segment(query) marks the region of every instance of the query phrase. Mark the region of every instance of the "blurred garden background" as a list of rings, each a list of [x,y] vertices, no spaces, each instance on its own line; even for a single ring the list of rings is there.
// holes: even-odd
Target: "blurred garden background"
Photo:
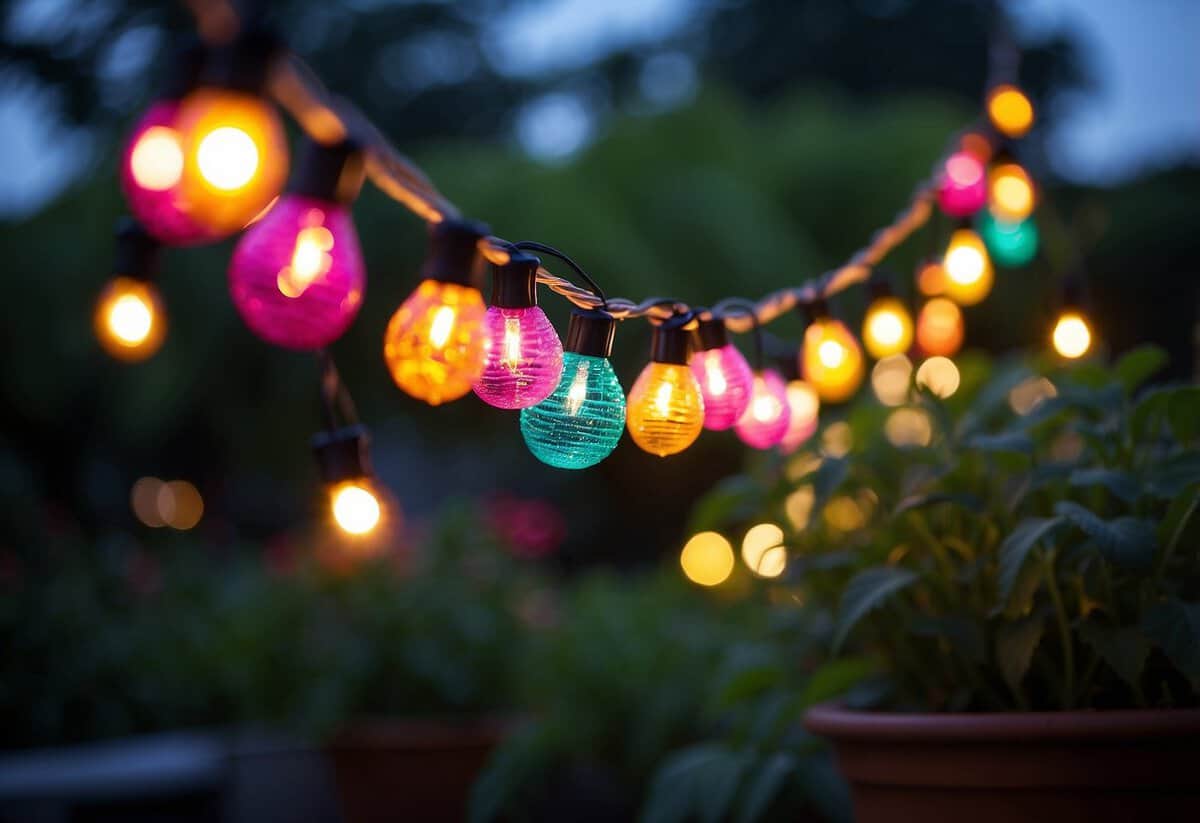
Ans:
[[[193,27],[185,5],[111,0],[5,0],[1,64],[0,229],[7,291],[0,307],[0,632],[0,746],[24,749],[184,728],[268,727],[318,740],[355,715],[510,711],[542,719],[493,770],[476,809],[482,820],[505,804],[566,818],[548,775],[567,768],[566,785],[618,800],[608,820],[632,816],[669,751],[738,725],[736,674],[748,659],[775,661],[780,689],[804,690],[807,626],[775,612],[744,572],[714,593],[688,587],[677,563],[696,499],[745,466],[748,451],[731,433],[707,433],[688,451],[663,461],[624,441],[609,459],[587,472],[562,472],[537,463],[522,443],[515,415],[486,407],[473,396],[432,409],[395,389],[380,354],[386,320],[414,287],[425,248],[423,223],[368,185],[354,210],[369,273],[364,310],[332,351],[371,435],[375,468],[404,518],[380,554],[359,567],[330,530],[308,441],[320,425],[315,359],[264,345],[243,326],[229,300],[224,273],[233,243],[167,251],[161,283],[170,330],[160,353],[135,366],[107,359],[91,333],[94,299],[111,273],[114,222],[125,210],[116,178],[120,142],[153,93],[173,38]],[[1024,50],[1019,76],[1040,117],[1021,157],[1046,191],[1040,255],[1028,267],[1000,271],[991,299],[966,311],[967,347],[994,355],[1044,347],[1065,273],[1083,261],[1097,336],[1113,355],[1151,340],[1171,355],[1159,379],[1189,379],[1198,367],[1200,67],[1188,35],[1200,30],[1200,9],[1188,1],[1086,3],[1069,0],[755,0],[348,2],[271,3],[270,20],[334,91],[351,99],[463,209],[505,238],[541,240],[569,252],[614,296],[667,295],[702,304],[801,283],[843,260],[901,207],[957,129],[977,117],[988,76],[988,45],[1002,26]],[[623,385],[630,386],[648,356],[649,326],[636,320],[618,327],[613,360]],[[822,796],[820,764],[798,777],[799,804],[836,817],[839,798]],[[924,230],[887,261],[902,283],[935,241]],[[861,317],[863,294],[853,290],[833,302],[844,317]],[[857,672],[833,672],[806,699],[834,693]],[[561,332],[568,304],[547,293],[541,302]],[[803,321],[787,318],[771,332],[797,339]],[[138,487],[157,501],[138,509]]]

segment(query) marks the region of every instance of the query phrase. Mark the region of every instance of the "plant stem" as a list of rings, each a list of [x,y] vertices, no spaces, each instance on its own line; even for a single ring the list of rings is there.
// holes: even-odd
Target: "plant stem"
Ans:
[[[1055,552],[1051,551],[1043,555],[1043,566],[1048,589],[1053,603],[1057,619],[1061,645],[1063,646],[1064,678],[1062,690],[1063,710],[1072,708],[1074,701],[1075,660],[1069,622],[1064,603],[1055,574]]]
[[[1200,504],[1200,492],[1197,493],[1182,516],[1164,551],[1157,561],[1154,576],[1154,583],[1158,583],[1165,571],[1171,557],[1180,543],[1187,526]]]

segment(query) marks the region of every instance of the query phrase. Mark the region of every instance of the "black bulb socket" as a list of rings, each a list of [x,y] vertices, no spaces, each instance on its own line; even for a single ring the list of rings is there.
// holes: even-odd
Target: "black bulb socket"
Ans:
[[[693,334],[697,326],[696,320],[692,314],[686,313],[672,316],[653,328],[650,359],[654,362],[684,365],[688,364],[692,352]]]
[[[573,309],[569,321],[564,347],[565,351],[593,357],[608,358],[611,354],[615,334],[616,320],[610,313],[599,310]]]
[[[537,306],[536,276],[541,261],[537,257],[514,250],[506,263],[492,265],[492,289],[490,305],[495,307],[516,309]]]
[[[272,70],[276,61],[284,52],[284,42],[269,29],[263,26],[252,26],[241,33],[230,42],[211,49],[200,73],[199,84],[260,96],[265,95]]]
[[[427,256],[421,270],[421,279],[430,279],[448,283],[454,283],[479,289],[488,263],[480,249],[480,241],[490,233],[489,226],[475,221],[447,218],[439,222],[430,224]]]
[[[329,431],[318,432],[312,439],[312,447],[323,484],[332,486],[346,481],[371,477],[373,473],[369,453],[369,433],[365,426],[360,424]]]
[[[827,301],[823,298],[817,298],[807,303],[802,304],[803,315],[809,323],[813,323],[823,320],[830,318],[830,311]]]
[[[357,197],[364,181],[365,173],[362,153],[357,143],[351,140],[345,140],[329,145],[324,145],[307,137],[302,144],[298,160],[287,187],[289,193],[344,205],[352,203]]]
[[[155,238],[137,221],[126,216],[118,221],[116,231],[116,242],[114,258],[114,270],[115,274],[149,282],[157,278],[160,270],[162,244]]]
[[[729,343],[728,332],[723,318],[715,315],[711,315],[698,319],[694,335],[694,347],[696,351],[706,351],[721,348]]]

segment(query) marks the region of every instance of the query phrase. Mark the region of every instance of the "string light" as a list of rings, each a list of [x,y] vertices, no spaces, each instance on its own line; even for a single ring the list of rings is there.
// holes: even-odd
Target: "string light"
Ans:
[[[1006,137],[1017,138],[1023,137],[1032,128],[1034,121],[1034,109],[1027,96],[1017,87],[1007,84],[1001,84],[989,91],[986,107],[989,118],[993,126]]]
[[[423,281],[392,316],[385,334],[384,356],[394,382],[409,395],[435,406],[465,396],[482,373],[489,339],[484,321],[486,310],[478,285],[485,260],[478,247],[488,230],[480,224],[458,220],[447,220],[430,226],[429,252],[422,270]]]
[[[607,312],[576,310],[572,312],[568,327],[561,379],[551,395],[539,404],[522,410],[520,416],[520,428],[527,447],[542,462],[558,468],[583,469],[599,463],[615,449],[626,423],[626,401],[622,387],[609,361],[615,332],[615,320]]]
[[[711,430],[724,430],[736,425],[750,403],[754,374],[747,360],[729,341],[724,319],[710,314],[699,319],[696,334],[696,349],[690,361],[690,367],[701,389],[705,405],[704,428]]]
[[[1033,217],[1014,223],[1002,222],[988,212],[981,212],[977,220],[980,235],[991,258],[1000,266],[1017,267],[1028,264],[1036,255],[1039,243],[1039,232]]]
[[[361,305],[366,278],[360,245],[349,210],[363,180],[361,154],[349,142],[327,147],[308,141],[287,192],[271,210],[242,236],[234,250],[228,275],[231,298],[244,322],[257,336],[270,343],[292,349],[322,348],[340,337],[352,323]]]
[[[862,352],[856,339],[843,323],[829,315],[828,310],[822,303],[812,306],[812,318],[805,332],[801,353],[801,367],[804,377],[817,391],[822,402],[837,403],[846,401],[856,392],[864,377],[865,369]]]
[[[877,360],[907,351],[912,344],[913,336],[913,323],[911,315],[903,302],[892,294],[885,280],[877,279],[872,284],[873,298],[864,316],[862,332],[862,338],[868,353]]]
[[[1024,168],[1007,156],[1000,156],[988,172],[988,207],[991,214],[999,220],[1010,223],[1025,220],[1032,212],[1035,206],[1036,196],[1032,180]]]
[[[966,151],[960,151],[952,154],[945,160],[937,193],[939,205],[944,212],[952,217],[961,218],[971,216],[985,205],[988,193],[985,167],[978,157]]]
[[[818,392],[811,384],[800,378],[795,359],[789,360],[785,367],[789,378],[786,389],[786,396],[789,413],[788,426],[779,444],[779,451],[786,455],[794,452],[815,433],[819,421],[820,399]]]
[[[365,427],[355,424],[318,433],[313,439],[313,448],[326,492],[330,516],[335,526],[345,535],[352,538],[363,538],[376,532],[387,516],[394,520],[399,515],[396,511],[387,512],[381,500],[382,496],[371,469],[368,450],[369,438]]]
[[[985,245],[977,233],[968,226],[963,225],[952,233],[942,264],[946,274],[945,284],[945,294],[961,305],[974,305],[982,301],[990,292],[994,279],[994,273]]]
[[[689,313],[671,317],[653,328],[650,361],[638,377],[629,393],[627,407],[627,427],[634,442],[645,451],[663,457],[683,451],[696,440],[702,430],[705,408],[699,384],[688,365],[690,353],[691,333],[698,323]]]
[[[1092,334],[1088,322],[1080,311],[1073,309],[1066,309],[1058,316],[1052,335],[1052,341],[1055,349],[1063,358],[1074,359],[1082,357],[1090,350],[1092,342]]]
[[[686,577],[696,584],[708,587],[719,585],[729,578],[734,566],[734,555],[729,541],[717,532],[708,531],[698,533],[689,539],[681,551],[680,563]]]
[[[116,275],[102,291],[97,301],[93,324],[97,340],[108,354],[117,359],[130,362],[145,360],[158,351],[166,337],[166,317],[161,298],[153,281],[158,276],[160,244],[137,222],[127,219],[118,224],[115,263]]]
[[[946,298],[935,298],[928,301],[922,308],[918,316],[916,331],[917,345],[927,355],[952,356],[958,352],[962,346],[965,335],[963,315],[957,304]]]
[[[757,449],[768,449],[780,443],[788,429],[791,415],[786,386],[780,374],[773,369],[765,369],[754,373],[751,398],[743,414],[736,424],[735,431],[744,444]]]
[[[559,384],[563,373],[563,347],[553,326],[537,303],[536,274],[541,260],[530,255],[515,251],[506,263],[493,266],[493,288],[490,307],[486,311],[484,325],[488,341],[482,372],[474,387],[475,393],[488,404],[502,409],[520,409],[535,405],[546,399]]]

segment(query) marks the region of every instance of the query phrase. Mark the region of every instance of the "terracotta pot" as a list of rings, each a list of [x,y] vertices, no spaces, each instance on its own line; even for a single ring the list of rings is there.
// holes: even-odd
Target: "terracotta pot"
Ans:
[[[830,704],[811,708],[804,719],[808,730],[831,740],[841,772],[851,784],[856,823],[1017,823],[1120,823],[1200,821],[1200,710],[1017,713],[997,714],[897,714],[851,711]]]
[[[334,770],[345,823],[374,823],[378,821],[464,821],[470,789],[490,754],[512,728],[512,722],[492,718],[424,720],[386,719],[358,721],[340,732],[325,746]]]

